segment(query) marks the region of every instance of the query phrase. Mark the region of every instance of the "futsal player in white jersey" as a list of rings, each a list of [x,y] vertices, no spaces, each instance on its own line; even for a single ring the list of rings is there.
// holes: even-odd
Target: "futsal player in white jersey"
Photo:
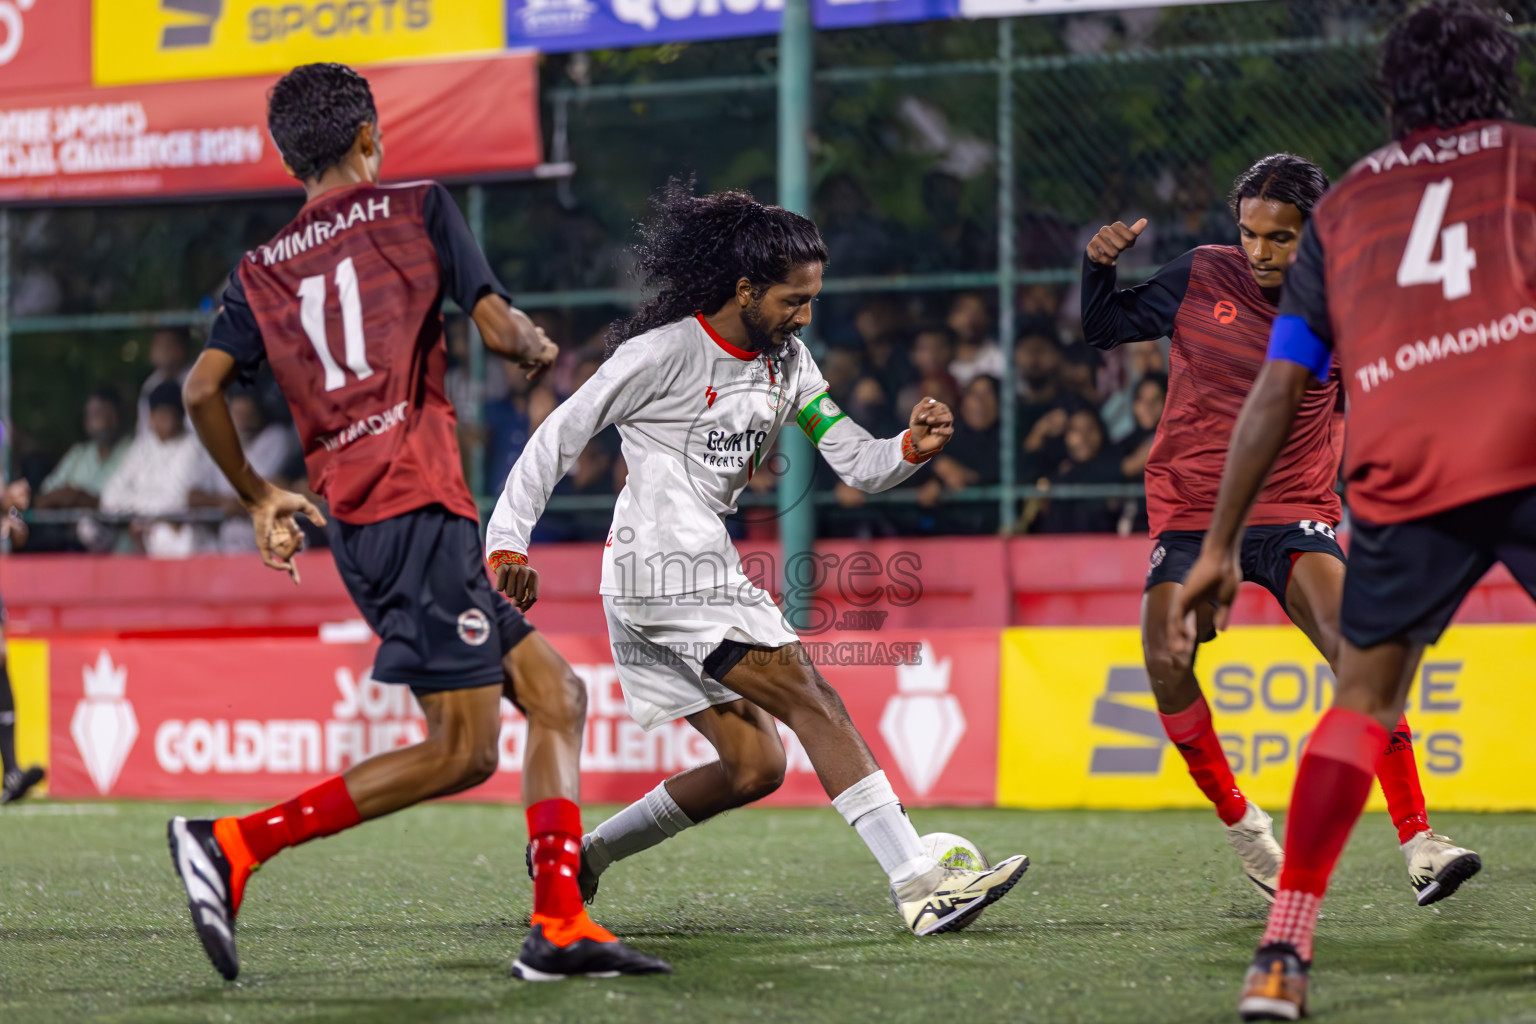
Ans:
[[[868,491],[882,491],[905,480],[952,436],[952,413],[942,404],[926,398],[913,409],[908,432],[877,440],[834,405],[814,359],[796,334],[811,321],[811,302],[820,290],[827,251],[814,223],[781,208],[758,204],[743,191],[698,196],[676,181],[658,195],[636,255],[642,274],[660,292],[635,315],[612,326],[604,365],[539,427],[514,467],[489,524],[487,548],[499,588],[525,610],[537,599],[537,576],[526,560],[529,537],[553,489],[594,434],[616,423],[628,469],[605,550],[600,588],[620,681],[630,713],[647,730],[684,717],[713,745],[720,759],[674,776],[584,837],[580,882],[589,900],[606,868],[709,818],[771,794],[782,781],[786,758],[773,718],[783,721],[802,743],[833,805],[860,834],[889,878],[893,899],[913,933],[932,934],[961,928],[1016,884],[1029,862],[1013,855],[986,872],[945,869],[927,855],[895,794],[835,691],[814,667],[770,596],[748,579],[722,520],[770,452],[780,428],[796,421],[846,484]]]

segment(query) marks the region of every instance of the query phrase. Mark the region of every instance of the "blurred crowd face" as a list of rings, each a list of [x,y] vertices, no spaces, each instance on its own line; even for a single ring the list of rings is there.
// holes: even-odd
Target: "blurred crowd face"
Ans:
[[[1160,381],[1153,380],[1143,380],[1137,387],[1132,405],[1133,418],[1141,430],[1154,430],[1159,423],[1166,400],[1166,392]]]
[[[961,400],[960,409],[961,418],[968,428],[976,432],[984,432],[993,428],[997,424],[999,410],[996,385],[992,378],[987,376],[978,376],[971,381],[965,389]]]
[[[112,403],[99,397],[92,397],[87,400],[84,411],[83,424],[85,434],[92,443],[105,447],[112,445],[118,438],[120,425],[118,411]]]
[[[927,330],[919,333],[913,342],[910,357],[911,365],[922,375],[933,375],[945,373],[953,357],[953,350],[948,336],[943,331]]]
[[[151,427],[155,435],[163,442],[171,441],[182,433],[184,426],[184,416],[182,411],[173,406],[162,405],[152,407],[149,414]]]
[[[149,356],[151,364],[158,370],[173,375],[179,372],[189,361],[186,341],[178,331],[160,330],[152,334],[149,347]]]
[[[1128,351],[1130,375],[1131,379],[1137,380],[1153,372],[1166,372],[1166,361],[1159,343],[1155,341],[1133,343],[1124,347]]]
[[[602,360],[595,356],[584,358],[575,368],[572,379],[572,391],[577,390],[593,376],[601,366]]]
[[[843,396],[857,379],[860,369],[860,361],[856,353],[847,349],[836,348],[829,350],[821,365],[824,377],[828,384],[829,392],[837,396]]]
[[[255,437],[266,424],[259,404],[253,396],[245,394],[237,394],[229,399],[229,410],[238,434],[246,440]]]
[[[1092,461],[1100,454],[1104,439],[1103,430],[1096,415],[1088,410],[1080,410],[1070,415],[1064,439],[1067,453],[1074,462],[1085,463]]]
[[[980,345],[986,340],[990,324],[990,320],[985,301],[978,293],[963,293],[954,300],[946,321],[947,325],[954,333],[959,344],[964,345]]]
[[[1058,377],[1061,364],[1061,354],[1059,348],[1049,338],[1039,334],[1030,334],[1019,341],[1016,351],[1016,368],[1021,379],[1033,390],[1046,386]]]

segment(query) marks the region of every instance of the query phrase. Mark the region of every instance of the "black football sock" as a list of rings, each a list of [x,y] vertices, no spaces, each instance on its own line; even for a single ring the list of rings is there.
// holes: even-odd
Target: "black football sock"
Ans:
[[[0,660],[0,767],[6,775],[17,769],[14,745],[15,719],[14,701],[7,666]]]

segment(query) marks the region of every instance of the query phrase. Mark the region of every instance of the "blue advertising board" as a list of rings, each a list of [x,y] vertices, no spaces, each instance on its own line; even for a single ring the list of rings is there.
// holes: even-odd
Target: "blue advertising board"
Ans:
[[[509,0],[506,19],[509,47],[531,47],[552,53],[775,34],[779,31],[784,0]],[[818,27],[826,29],[949,18],[958,15],[960,0],[812,0],[813,20]]]

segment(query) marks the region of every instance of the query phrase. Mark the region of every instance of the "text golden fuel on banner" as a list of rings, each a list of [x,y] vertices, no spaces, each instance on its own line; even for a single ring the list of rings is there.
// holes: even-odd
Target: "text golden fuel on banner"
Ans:
[[[1166,740],[1146,680],[1138,632],[1133,629],[1020,629],[1003,632],[998,799],[1002,806],[1117,808],[1200,807],[1206,805],[1179,755]],[[1430,809],[1501,810],[1536,809],[1536,746],[1529,742],[1528,725],[1536,711],[1536,688],[1530,685],[1527,668],[1536,658],[1536,626],[1457,626],[1426,654],[1411,693],[1407,714]],[[1299,631],[1289,627],[1235,628],[1201,649],[1196,668],[1239,785],[1267,810],[1287,805],[1303,743],[1331,702],[1335,682],[1327,664]],[[1371,806],[1383,806],[1378,791]]]
[[[94,81],[104,85],[225,77],[285,71],[298,64],[321,61],[362,64],[500,50],[505,46],[503,0],[176,0],[97,0],[93,6],[94,39],[93,52]]]

